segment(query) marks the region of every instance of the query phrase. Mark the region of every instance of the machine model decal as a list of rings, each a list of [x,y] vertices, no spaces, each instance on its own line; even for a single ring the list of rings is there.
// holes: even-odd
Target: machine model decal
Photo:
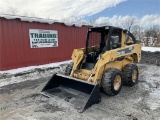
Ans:
[[[129,53],[133,51],[134,50],[134,46],[120,50],[117,51],[117,56]]]

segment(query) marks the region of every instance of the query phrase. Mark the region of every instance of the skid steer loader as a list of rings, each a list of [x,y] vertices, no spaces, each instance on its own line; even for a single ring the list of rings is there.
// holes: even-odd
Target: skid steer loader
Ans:
[[[43,87],[42,93],[45,95],[53,97],[53,96],[57,96],[75,105],[78,110],[79,108],[81,112],[93,104],[101,102],[101,98],[100,91],[108,95],[112,96],[117,95],[120,91],[123,84],[128,86],[132,86],[136,84],[138,80],[139,71],[137,66],[135,63],[139,62],[141,58],[141,45],[137,43],[135,37],[128,31],[117,27],[109,26],[102,27],[95,27],[89,28],[86,41],[86,47],[84,48],[74,50],[72,56],[73,64],[69,64],[66,68],[65,75],[59,74],[54,74],[44,88]]]

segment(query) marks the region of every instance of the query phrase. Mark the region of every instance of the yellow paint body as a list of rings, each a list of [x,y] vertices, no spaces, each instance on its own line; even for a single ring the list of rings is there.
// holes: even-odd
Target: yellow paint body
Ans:
[[[84,80],[96,83],[100,83],[104,73],[107,69],[112,68],[116,68],[122,71],[122,70],[124,67],[124,66],[133,62],[139,62],[141,59],[141,45],[139,44],[126,45],[126,35],[122,30],[121,47],[121,48],[114,49],[107,51],[104,53],[100,55],[100,59],[97,62],[92,70],[81,69],[82,64],[85,63],[86,59],[85,52],[85,48],[77,49],[74,50],[71,58],[72,58],[74,64],[70,76],[76,78],[83,80]],[[118,52],[121,51],[122,51],[126,49],[130,50],[132,47],[132,51],[128,53]],[[98,49],[99,46],[94,46],[90,48],[89,47],[89,52],[93,49],[91,48]],[[129,39],[128,42],[133,41]]]

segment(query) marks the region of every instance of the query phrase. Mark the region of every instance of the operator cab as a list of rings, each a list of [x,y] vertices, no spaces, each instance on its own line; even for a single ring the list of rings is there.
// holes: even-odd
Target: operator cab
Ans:
[[[122,46],[122,32],[124,32],[126,36],[126,39],[125,44],[128,45],[135,44],[136,42],[136,40],[134,36],[127,30],[123,30],[122,28],[110,26],[106,26],[102,27],[95,27],[89,28],[87,36],[86,45],[86,52],[85,50],[86,59],[85,63],[82,64],[82,68],[92,70],[92,69],[97,62],[99,58],[99,56],[107,51],[114,49],[121,48]]]
[[[82,68],[91,70],[94,66],[98,60],[100,54],[102,54],[109,50],[119,48],[121,47],[121,37],[122,29],[117,27],[107,26],[103,27],[95,27],[89,28],[87,36],[86,45],[86,51],[85,53],[86,57],[86,61],[87,62],[83,63]]]

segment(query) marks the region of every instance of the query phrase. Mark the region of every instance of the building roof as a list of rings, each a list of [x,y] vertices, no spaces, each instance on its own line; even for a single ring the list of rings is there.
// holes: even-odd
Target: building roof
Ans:
[[[35,17],[31,17],[21,16],[12,15],[2,14],[4,15],[0,15],[0,18],[4,18],[9,20],[14,19],[20,19],[22,21],[33,22],[46,23],[50,24],[57,23],[63,23],[67,26],[71,26],[75,25],[77,27],[82,27],[80,26],[85,25],[80,23],[66,22],[61,22],[56,20],[50,19],[39,18]]]

